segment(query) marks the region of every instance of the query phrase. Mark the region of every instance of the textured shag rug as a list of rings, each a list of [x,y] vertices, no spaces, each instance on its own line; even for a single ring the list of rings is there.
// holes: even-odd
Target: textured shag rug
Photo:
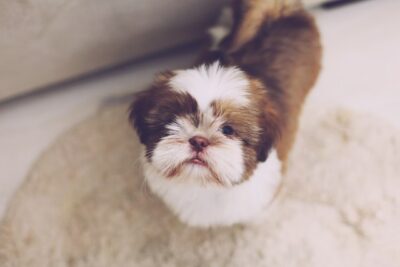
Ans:
[[[138,142],[127,121],[127,106],[106,107],[94,117],[81,123],[60,137],[43,155],[35,165],[26,181],[13,198],[0,227],[0,266],[37,267],[50,266],[54,267],[195,266],[207,266],[332,267],[392,267],[400,265],[400,134],[395,128],[365,114],[358,114],[345,110],[335,109],[320,114],[319,109],[307,109],[302,118],[302,126],[290,160],[282,191],[267,213],[265,221],[253,225],[203,230],[190,228],[180,223],[145,186],[138,161]]]

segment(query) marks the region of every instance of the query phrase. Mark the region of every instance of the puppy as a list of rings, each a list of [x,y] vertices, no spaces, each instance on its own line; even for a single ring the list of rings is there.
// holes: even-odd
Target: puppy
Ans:
[[[130,118],[144,147],[142,162],[145,177],[152,192],[161,198],[180,220],[190,225],[203,227],[229,225],[251,221],[263,211],[274,197],[279,186],[289,152],[295,138],[299,116],[305,97],[315,82],[320,68],[321,49],[318,31],[313,19],[297,0],[235,0],[232,4],[232,21],[215,27],[210,32],[215,36],[209,50],[192,69],[168,71],[158,75],[150,88],[138,94],[131,108]]]

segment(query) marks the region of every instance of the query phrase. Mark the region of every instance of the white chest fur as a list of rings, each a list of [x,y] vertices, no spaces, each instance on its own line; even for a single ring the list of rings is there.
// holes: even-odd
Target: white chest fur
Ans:
[[[267,161],[259,164],[252,177],[248,180],[238,185],[229,188],[213,186],[203,187],[205,186],[177,182],[172,179],[170,180],[163,177],[147,162],[143,162],[145,177],[152,192],[161,198],[172,211],[178,216],[180,220],[190,225],[195,226],[207,227],[211,226],[230,225],[237,223],[244,223],[253,220],[265,210],[272,199],[281,181],[281,164],[274,149],[270,154]]]

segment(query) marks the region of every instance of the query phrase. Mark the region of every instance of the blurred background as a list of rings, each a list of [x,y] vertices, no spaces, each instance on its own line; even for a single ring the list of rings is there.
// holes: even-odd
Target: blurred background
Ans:
[[[95,112],[102,105],[117,101],[125,95],[144,89],[156,72],[167,69],[187,67],[191,65],[205,38],[205,31],[217,18],[221,8],[228,1],[194,0],[179,1],[175,0],[118,0],[114,1],[102,0],[73,1],[63,0],[30,0],[8,1],[2,0],[0,7],[0,218],[10,198],[42,151],[64,131]],[[323,70],[319,80],[310,98],[328,104],[337,103],[357,109],[368,110],[400,127],[400,51],[399,17],[400,1],[393,0],[337,1],[304,0],[305,5],[313,12],[320,27],[324,49]]]

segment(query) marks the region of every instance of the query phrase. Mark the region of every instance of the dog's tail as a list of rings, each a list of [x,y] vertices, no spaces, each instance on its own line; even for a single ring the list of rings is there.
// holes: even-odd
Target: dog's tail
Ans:
[[[232,6],[233,12],[233,26],[229,37],[226,43],[229,43],[228,49],[231,53],[237,50],[254,37],[263,23],[267,21],[273,21],[291,14],[303,8],[302,4],[300,0],[233,0]]]

